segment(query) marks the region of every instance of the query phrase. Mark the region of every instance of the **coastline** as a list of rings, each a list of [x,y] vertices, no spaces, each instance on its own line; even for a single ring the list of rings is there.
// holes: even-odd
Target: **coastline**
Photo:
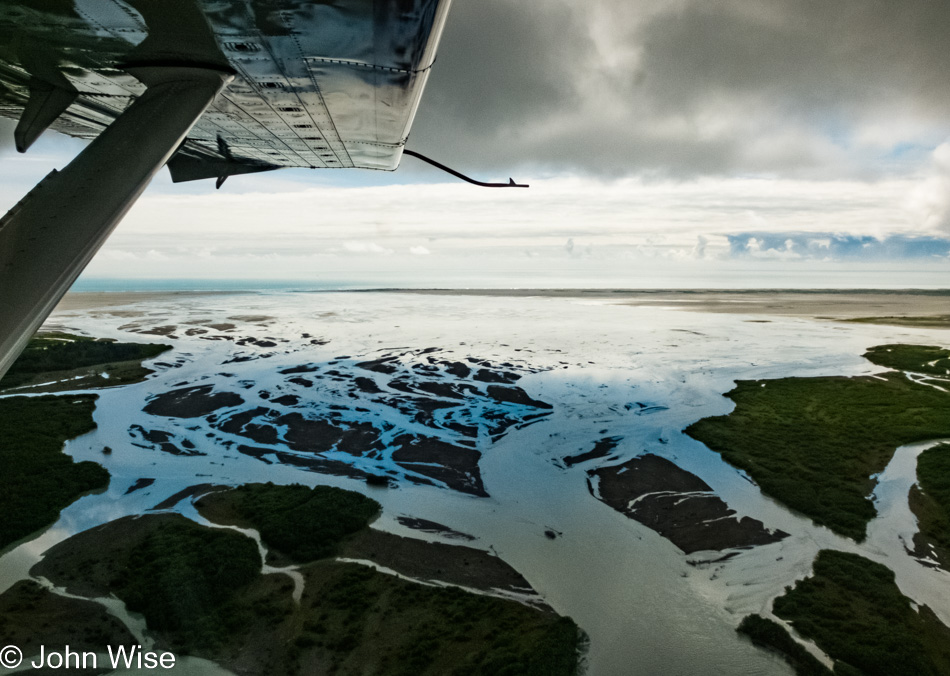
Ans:
[[[68,446],[67,453],[79,459],[100,459],[115,476],[110,493],[65,511],[59,526],[71,531],[89,522],[145,510],[194,481],[238,483],[266,480],[334,485],[370,494],[387,508],[376,527],[394,535],[411,535],[403,521],[425,520],[471,536],[475,547],[495,552],[520,573],[556,611],[572,616],[591,635],[590,674],[603,675],[639,673],[709,667],[731,673],[787,674],[787,667],[734,635],[742,615],[767,612],[767,601],[808,572],[817,549],[839,549],[867,555],[868,547],[847,541],[762,497],[746,478],[679,430],[699,418],[728,413],[734,380],[827,375],[865,375],[877,370],[859,356],[868,346],[887,343],[945,343],[938,331],[726,313],[696,314],[653,302],[634,306],[608,299],[479,298],[467,293],[266,293],[161,295],[159,300],[138,305],[135,292],[112,296],[130,306],[60,313],[53,318],[87,334],[118,338],[174,325],[176,351],[149,381],[101,394],[112,415],[101,417],[97,432]],[[379,389],[435,378],[434,371],[482,361],[525,372],[521,385],[532,399],[554,403],[553,414],[529,426],[514,428],[500,441],[485,439],[479,466],[490,498],[477,498],[430,485],[367,486],[365,481],[323,474],[242,454],[237,445],[216,444],[203,455],[173,455],[129,443],[132,422],[197,444],[225,418],[191,431],[201,420],[165,418],[141,411],[147,399],[176,388],[212,385],[214,391],[240,392],[248,408],[304,407],[309,415],[343,415],[343,409],[371,417],[385,409],[363,401],[373,396],[404,403],[406,397],[351,389],[349,375],[372,378]],[[585,480],[586,471],[603,462],[623,463],[645,450],[672,461],[707,484],[735,511],[791,534],[787,539],[726,558],[702,552],[687,556],[664,536],[592,498]],[[909,557],[899,541],[869,557],[895,567],[904,592],[947,617],[950,599],[936,575]],[[594,440],[618,439],[610,448],[590,456]],[[390,374],[365,369],[386,359],[398,372]],[[128,492],[143,476],[156,479],[151,486]],[[393,410],[384,416],[386,422],[416,415]],[[346,459],[361,466],[376,460],[362,455]],[[233,328],[208,328],[234,315]],[[104,444],[120,450],[102,457]],[[630,608],[661,609],[631,615]],[[433,542],[441,536],[414,532]]]
[[[579,289],[428,289],[402,288],[311,290],[287,288],[287,292],[297,294],[348,294],[357,295],[369,293],[504,298],[540,298],[584,300],[636,306],[648,306],[704,312],[739,314],[758,314],[793,317],[810,317],[827,320],[860,320],[934,316],[943,317],[950,313],[950,289],[931,290],[923,289],[890,290],[886,289],[754,289],[740,290],[700,289],[679,290]],[[69,292],[55,309],[56,313],[107,308],[135,303],[185,299],[206,296],[213,297],[251,295],[273,293],[273,289],[246,290],[92,291]]]

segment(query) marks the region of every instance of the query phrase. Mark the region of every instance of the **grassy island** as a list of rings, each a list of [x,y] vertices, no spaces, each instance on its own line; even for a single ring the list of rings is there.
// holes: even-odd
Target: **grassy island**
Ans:
[[[88,491],[105,488],[109,481],[108,471],[93,462],[76,463],[62,452],[64,442],[93,430],[96,425],[92,418],[96,395],[62,397],[50,396],[0,398],[0,464],[3,468],[0,481],[0,549],[56,521],[60,511]]]
[[[934,387],[913,382],[902,373],[886,373],[881,376],[790,378],[762,381],[737,381],[736,388],[727,394],[737,405],[729,415],[702,419],[684,431],[723,456],[726,461],[746,471],[763,492],[837,532],[860,541],[864,539],[867,522],[877,514],[868,497],[876,484],[872,476],[882,471],[899,445],[950,436],[950,395]],[[915,370],[941,363],[941,348],[883,346],[869,350],[868,356],[877,363],[912,365]]]
[[[737,629],[739,633],[748,637],[755,645],[771,651],[783,657],[793,668],[798,676],[831,676],[832,672],[820,661],[805,649],[802,645],[795,641],[782,625],[772,620],[756,615],[749,615],[744,618]]]
[[[68,389],[72,390],[114,386],[139,382],[152,372],[140,364],[143,360],[152,358],[170,349],[170,345],[143,343],[124,343],[57,332],[36,335],[0,381],[0,389],[21,388],[34,392],[47,392]]]
[[[62,509],[86,492],[107,487],[109,476],[106,470],[92,462],[75,463],[62,452],[64,442],[95,429],[93,417],[96,395],[9,397],[0,399],[0,462],[4,469],[0,476],[0,549],[54,522]],[[0,382],[0,391],[14,388],[31,393],[95,388],[138,382],[152,372],[141,365],[142,361],[172,348],[167,345],[122,343],[57,332],[40,334],[34,337]]]
[[[324,563],[311,569],[302,603],[308,617],[295,644],[301,649],[297,664],[338,664],[338,674],[378,673],[393,676],[569,676],[577,672],[578,629],[570,619],[513,602],[450,588],[429,587],[395,578],[355,564]]]
[[[133,645],[137,642],[127,628],[98,602],[68,598],[50,591],[31,580],[20,580],[0,596],[0,646],[14,645],[20,648],[27,657],[37,655],[41,646],[64,646],[68,643],[71,649],[77,653],[102,651],[105,646]],[[63,670],[67,674],[77,675],[77,670]]]
[[[918,520],[919,532],[915,538],[918,554],[927,554],[925,544],[931,545],[938,561],[946,568],[950,568],[950,444],[942,444],[926,450],[918,456],[917,473],[919,486],[912,487],[910,494],[910,505]]]
[[[365,528],[368,522],[380,512],[380,504],[358,493],[325,486],[311,488],[300,485],[281,486],[268,483],[243,485],[227,491],[212,493],[199,500],[197,505],[203,514],[215,522],[255,528],[268,548],[297,562],[305,562],[333,555],[342,539]]]
[[[854,554],[822,549],[814,562],[813,575],[801,581],[774,602],[774,614],[790,623],[799,634],[812,640],[835,661],[835,674],[863,674],[869,676],[937,676],[950,673],[950,631],[926,605],[916,608],[907,597],[903,596],[894,581],[894,574],[886,567]]]
[[[889,344],[870,348],[863,356],[874,364],[888,368],[903,371],[909,371],[945,377],[950,377],[950,350],[935,346]]]
[[[150,629],[169,635],[174,643],[186,651],[216,648],[226,642],[231,633],[248,624],[250,607],[239,599],[249,586],[260,577],[261,559],[257,547],[251,539],[232,531],[206,529],[184,518],[163,524],[152,530],[126,553],[124,564],[109,581],[109,587],[126,602],[129,609],[144,614]]]
[[[260,530],[263,542],[279,545],[281,553],[303,563],[296,567],[305,580],[300,603],[294,602],[292,579],[282,574],[261,574],[261,558],[252,540],[237,532],[200,526],[175,513],[124,518],[79,534],[52,548],[30,573],[43,576],[79,595],[115,594],[144,616],[150,630],[176,653],[205,657],[237,672],[286,676],[297,674],[377,674],[391,676],[572,676],[577,672],[580,632],[573,622],[546,609],[460,590],[419,584],[360,565],[331,559],[338,548],[367,532],[367,522],[378,513],[379,504],[361,495],[337,488],[263,485],[245,486],[208,495],[196,504],[208,518],[237,521]]]

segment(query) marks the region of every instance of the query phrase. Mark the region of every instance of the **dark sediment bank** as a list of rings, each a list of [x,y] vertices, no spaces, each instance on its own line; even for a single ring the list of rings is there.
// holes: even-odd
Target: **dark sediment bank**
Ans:
[[[154,484],[156,480],[153,478],[139,478],[128,488],[125,494],[127,495],[132,493],[146,488]]]
[[[384,475],[387,483],[401,480],[443,487],[481,497],[487,497],[479,471],[480,445],[497,441],[511,429],[533,423],[549,413],[552,405],[532,398],[523,389],[511,385],[532,369],[470,358],[477,371],[462,363],[439,357],[440,348],[430,347],[422,350],[381,352],[376,358],[360,361],[345,355],[324,363],[309,362],[280,369],[284,383],[266,392],[267,405],[239,410],[219,410],[236,405],[238,394],[214,391],[207,385],[180,388],[154,397],[146,407],[146,412],[181,417],[204,415],[210,426],[221,433],[241,437],[253,443],[237,444],[237,451],[266,463],[285,463],[312,471],[362,479]],[[157,438],[165,432],[149,432],[158,446],[170,452],[182,452],[181,443],[169,438]],[[310,392],[318,387],[323,395],[315,402]],[[391,413],[395,415],[367,416],[368,412]],[[233,439],[221,439],[221,443],[233,446]],[[422,434],[420,426],[432,431]]]
[[[183,500],[217,490],[223,490],[229,488],[227,486],[208,483],[204,483],[188,487],[163,500],[150,509],[149,511],[159,511],[173,508]]]
[[[144,448],[161,451],[172,455],[195,456],[208,455],[196,448],[194,443],[187,439],[177,437],[173,434],[162,430],[147,430],[139,425],[132,425],[129,429],[129,434],[134,445]]]
[[[309,362],[280,369],[285,382],[258,394],[268,403],[240,410],[244,398],[235,392],[215,391],[214,386],[181,382],[176,389],[153,396],[144,407],[145,412],[178,420],[202,417],[219,434],[208,434],[215,442],[267,464],[287,464],[311,471],[366,480],[375,476],[388,485],[401,481],[444,487],[480,497],[487,497],[479,472],[480,446],[498,441],[512,428],[534,423],[548,414],[551,404],[534,399],[514,383],[535,369],[510,363],[497,365],[483,359],[467,358],[472,366],[440,357],[441,348],[432,347],[420,350],[382,351],[363,361],[346,355],[321,363]],[[177,434],[173,428],[147,429],[139,425],[129,429],[136,445],[176,454],[201,454],[185,433]],[[241,437],[247,444],[222,435]],[[318,398],[311,392],[321,390]]]
[[[202,386],[181,388],[160,394],[150,399],[143,409],[146,413],[158,416],[181,418],[192,418],[205,416],[223,408],[238,406],[245,402],[237,393],[225,392],[212,393],[213,385]]]
[[[365,529],[346,542],[340,552],[340,557],[361,560],[367,560],[411,578],[423,581],[436,581],[484,591],[499,590],[536,597],[535,605],[542,605],[532,587],[516,570],[499,558],[481,550],[463,546],[428,542],[399,536],[372,529]]]
[[[458,539],[472,541],[478,539],[471,535],[457,531],[437,522],[413,517],[404,516],[400,516],[396,518],[399,523],[409,528],[423,532],[437,534],[453,539]]]
[[[789,535],[780,530],[768,531],[760,521],[747,517],[735,518],[735,511],[719,498],[705,482],[666,459],[647,453],[619,465],[598,468],[588,472],[589,477],[596,480],[596,487],[589,481],[591,492],[611,507],[659,533],[688,554],[698,551],[749,547],[777,542]]]
[[[624,437],[616,436],[614,437],[606,437],[597,441],[593,449],[587,452],[565,457],[563,460],[565,466],[569,468],[573,466],[590,460],[603,458],[609,455],[617,446]]]
[[[391,456],[400,466],[440,481],[453,489],[480,497],[488,497],[481,480],[478,464],[481,455],[477,450],[452,445],[430,437],[404,436],[396,440],[398,447]]]

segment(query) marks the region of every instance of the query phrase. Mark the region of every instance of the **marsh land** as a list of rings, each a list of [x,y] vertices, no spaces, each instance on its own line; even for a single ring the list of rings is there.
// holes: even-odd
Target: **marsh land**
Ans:
[[[110,592],[123,600],[106,614],[141,632],[128,610],[143,614],[153,644],[253,673],[573,673],[579,666],[593,676],[665,673],[876,673],[874,664],[907,664],[945,674],[941,646],[950,615],[947,562],[948,472],[947,337],[939,322],[950,296],[941,293],[643,292],[613,291],[411,292],[212,294],[91,294],[70,296],[48,325],[71,345],[146,344],[145,380],[99,390],[115,364],[73,380],[36,369],[33,384],[55,381],[63,388],[56,398],[0,396],[0,406],[60,406],[72,422],[29,434],[54,451],[0,441],[0,451],[100,473],[98,488],[43,489],[53,505],[0,553],[0,603],[42,611],[64,627],[77,608],[56,605],[64,590],[92,600]],[[898,636],[916,636],[907,651],[875,634],[891,621]],[[875,592],[862,597],[846,587],[848,576]],[[28,585],[38,576],[53,581],[41,594]],[[862,657],[862,632],[878,643]]]

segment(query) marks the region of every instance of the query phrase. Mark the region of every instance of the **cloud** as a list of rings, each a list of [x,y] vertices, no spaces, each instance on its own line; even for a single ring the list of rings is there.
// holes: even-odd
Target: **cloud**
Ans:
[[[932,163],[928,175],[913,192],[910,198],[910,208],[916,213],[919,220],[924,226],[930,229],[950,233],[950,142],[945,142],[936,148],[932,156]]]
[[[894,235],[880,239],[874,237],[824,233],[747,232],[727,235],[730,258],[780,259],[784,260],[803,259],[826,260],[832,261],[950,259],[950,238],[923,236]]]
[[[359,241],[345,241],[342,246],[345,252],[353,254],[379,254],[386,255],[391,254],[394,252],[373,242]]]
[[[423,276],[429,268],[488,270],[492,264],[533,265],[539,270],[637,270],[652,260],[661,274],[673,260],[699,269],[720,264],[772,267],[891,259],[946,267],[950,219],[950,54],[944,47],[950,2],[905,0],[898,11],[891,2],[859,0],[546,0],[543,10],[520,0],[457,0],[453,9],[408,145],[484,179],[524,178],[532,189],[485,191],[448,180],[407,159],[401,173],[290,171],[232,178],[219,193],[208,183],[171,185],[164,172],[111,238],[98,262],[98,270],[188,276],[195,270],[260,270],[259,275],[319,270],[321,275],[358,269]],[[56,137],[46,133],[27,157],[6,158],[0,167],[0,200],[11,206],[52,168],[82,145],[62,143],[57,158],[43,157]]]
[[[543,11],[518,0],[483,0],[454,3],[410,145],[461,166],[506,175],[510,167],[523,166],[532,171],[583,172],[614,176],[635,174],[686,177],[743,173],[771,173],[818,179],[844,175],[863,178],[913,171],[950,132],[950,51],[945,48],[950,3],[927,0],[905,0],[898,11],[887,2],[800,0],[688,0],[627,2],[623,0],[548,0]]]
[[[696,244],[691,253],[692,257],[698,259],[705,259],[707,248],[709,244],[709,239],[702,235],[698,235],[697,238]]]

